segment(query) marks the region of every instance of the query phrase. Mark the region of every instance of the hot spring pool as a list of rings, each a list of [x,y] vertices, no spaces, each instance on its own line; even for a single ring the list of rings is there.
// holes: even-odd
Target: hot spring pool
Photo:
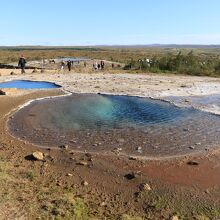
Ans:
[[[91,151],[111,151],[117,148],[126,154],[153,157],[176,156],[183,155],[194,152],[199,152],[209,148],[213,148],[218,146],[220,142],[220,117],[206,113],[190,108],[179,108],[166,102],[136,97],[88,94],[74,94],[70,96],[47,99],[33,102],[28,106],[17,112],[7,123],[12,134],[36,144],[46,146],[57,146],[66,144],[75,149]]]
[[[53,83],[41,81],[37,81],[21,80],[15,80],[11,81],[0,83],[0,89],[3,88],[9,88],[26,89],[48,89],[58,88],[62,87]]]

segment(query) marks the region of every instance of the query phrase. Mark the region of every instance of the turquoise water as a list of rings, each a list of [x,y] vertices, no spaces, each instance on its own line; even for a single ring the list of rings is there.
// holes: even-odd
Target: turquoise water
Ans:
[[[175,106],[171,106],[169,103],[148,99],[135,97],[121,96],[99,95],[94,94],[82,95],[75,94],[71,96],[63,98],[55,98],[49,101],[47,100],[36,102],[31,105],[31,109],[37,112],[39,122],[59,128],[66,131],[77,130],[82,130],[93,129],[97,130],[122,128],[129,127],[147,127],[151,125],[164,125],[178,121],[186,120],[198,114],[197,110],[184,108],[182,109]]]
[[[55,83],[37,81],[21,80],[13,80],[15,81],[11,81],[0,83],[0,88],[9,88],[26,89],[47,89],[60,88],[61,86],[54,84]]]
[[[10,119],[8,124],[11,132],[16,136],[42,146],[58,146],[63,144],[67,144],[71,147],[89,151],[101,151],[112,150],[117,147],[122,148],[123,152],[129,154],[151,156],[170,156],[183,155],[219,146],[220,142],[220,117],[199,111],[192,108],[179,108],[166,102],[143,98],[124,96],[103,95],[91,94],[72,94],[71,96],[48,99],[37,101],[19,111]]]

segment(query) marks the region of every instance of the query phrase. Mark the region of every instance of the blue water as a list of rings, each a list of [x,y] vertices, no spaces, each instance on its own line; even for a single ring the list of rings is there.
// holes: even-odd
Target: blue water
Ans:
[[[71,96],[60,98],[55,98],[49,101],[45,100],[33,103],[30,107],[29,111],[37,113],[37,117],[35,117],[36,123],[45,123],[45,125],[57,128],[68,131],[75,130],[80,130],[93,129],[97,130],[133,127],[135,128],[140,127],[147,127],[151,125],[165,125],[182,121],[190,120],[193,117],[198,116],[200,112],[190,108],[180,108],[173,106],[166,102],[159,101],[143,98],[122,96],[87,94],[74,94]]]
[[[111,150],[118,146],[122,147],[123,151],[129,154],[145,155],[150,156],[165,156],[182,155],[196,151],[200,151],[206,148],[219,146],[220,142],[220,117],[199,111],[192,108],[179,108],[166,102],[143,98],[124,96],[103,95],[91,94],[73,94],[70,96],[36,101],[16,113],[13,118],[9,120],[9,126],[12,133],[18,137],[25,137],[25,139],[42,146],[55,146],[65,144],[78,149],[100,151]],[[122,144],[117,141],[123,139]],[[141,146],[141,150],[136,150]],[[69,141],[74,140],[74,142]]]
[[[9,88],[26,89],[47,89],[60,88],[61,86],[54,84],[55,83],[37,81],[21,80],[13,80],[15,81],[11,81],[0,83],[0,88]]]

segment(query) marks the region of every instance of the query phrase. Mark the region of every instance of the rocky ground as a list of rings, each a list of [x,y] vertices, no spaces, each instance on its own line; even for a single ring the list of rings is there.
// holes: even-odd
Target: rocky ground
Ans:
[[[194,155],[166,160],[145,160],[121,155],[120,151],[110,152],[105,154],[80,152],[73,151],[67,146],[59,146],[47,149],[34,146],[26,141],[19,140],[10,136],[5,127],[6,120],[18,107],[33,99],[44,97],[62,95],[68,91],[73,92],[123,94],[161,98],[172,96],[207,95],[220,93],[220,79],[197,77],[136,74],[120,74],[96,73],[86,74],[49,72],[21,75],[17,72],[10,76],[10,70],[0,70],[0,81],[20,79],[51,81],[63,86],[63,89],[58,89],[47,91],[10,91],[0,97],[0,219],[153,219],[220,219],[220,151],[207,152],[202,155]]]

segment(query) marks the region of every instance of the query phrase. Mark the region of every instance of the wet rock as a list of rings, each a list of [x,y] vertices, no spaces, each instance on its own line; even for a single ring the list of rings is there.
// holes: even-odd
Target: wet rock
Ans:
[[[197,161],[188,161],[187,163],[188,165],[197,166],[199,165],[199,162]]]
[[[42,152],[38,151],[37,151],[33,153],[32,156],[35,160],[42,161],[44,160],[44,154]]]

